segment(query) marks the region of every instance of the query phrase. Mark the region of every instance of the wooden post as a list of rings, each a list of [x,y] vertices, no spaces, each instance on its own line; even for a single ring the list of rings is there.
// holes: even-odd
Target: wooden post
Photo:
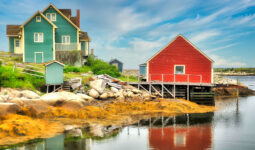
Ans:
[[[187,100],[189,100],[189,83],[187,86]]]
[[[173,90],[174,94],[173,93],[174,96],[174,100],[176,97],[176,91],[175,78],[175,73],[174,76],[174,92]]]
[[[162,90],[161,93],[163,99],[164,97],[164,90],[163,77],[163,73],[162,76],[162,83],[161,81],[162,86]]]
[[[189,100],[189,76],[188,74],[188,78],[187,89],[187,100]]]
[[[49,91],[49,86],[47,84],[47,94]]]

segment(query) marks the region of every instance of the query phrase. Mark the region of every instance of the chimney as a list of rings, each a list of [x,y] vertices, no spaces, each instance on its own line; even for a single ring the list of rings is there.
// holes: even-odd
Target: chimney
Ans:
[[[81,10],[77,9],[76,16],[76,23],[79,28],[80,28],[80,11]]]

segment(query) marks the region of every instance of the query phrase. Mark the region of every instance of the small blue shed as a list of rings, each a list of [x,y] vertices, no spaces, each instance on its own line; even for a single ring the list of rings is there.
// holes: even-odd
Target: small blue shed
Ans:
[[[145,76],[147,71],[146,70],[147,64],[145,62],[144,64],[140,64],[139,67],[139,75],[141,76]]]
[[[122,72],[123,70],[123,63],[117,59],[113,59],[111,60],[110,60],[109,64],[112,65],[116,66],[118,68],[119,72]]]
[[[45,77],[46,85],[59,85],[63,84],[63,77],[64,75],[63,76],[64,71],[63,73],[64,67],[65,65],[57,61],[53,60],[54,61],[51,61],[45,64]]]

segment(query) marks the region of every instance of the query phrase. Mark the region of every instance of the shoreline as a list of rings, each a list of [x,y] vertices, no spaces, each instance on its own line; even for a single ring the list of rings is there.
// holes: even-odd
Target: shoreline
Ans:
[[[38,119],[46,122],[59,124],[55,128],[58,132],[53,132],[47,136],[49,129],[55,129],[50,126],[51,125],[46,123],[47,130],[43,131],[44,130],[39,131],[41,135],[37,137],[33,136],[26,135],[25,131],[23,135],[10,133],[13,131],[5,131],[8,135],[13,134],[13,136],[8,138],[5,143],[1,140],[6,139],[0,131],[0,138],[2,134],[2,138],[0,139],[1,147],[8,145],[10,146],[14,144],[23,143],[29,140],[49,138],[60,133],[68,132],[70,130],[74,130],[87,127],[102,126],[102,127],[111,126],[127,126],[136,123],[140,120],[149,116],[173,116],[178,114],[195,113],[201,113],[212,112],[216,110],[216,107],[208,106],[198,105],[188,101],[182,100],[159,99],[156,101],[138,101],[116,102],[105,104],[102,106],[85,106],[84,108],[75,111],[75,108],[67,110],[66,108],[56,107],[50,109],[46,112],[33,117],[32,118],[33,114],[26,114],[26,112],[21,112],[24,116],[29,117],[23,120],[19,119],[20,115],[14,120],[20,120],[16,126],[18,126],[24,122],[26,122],[27,127],[33,124],[32,120],[33,121]],[[34,130],[32,135],[39,135]],[[29,124],[26,119],[30,120],[32,122]],[[46,133],[46,135],[43,134]]]

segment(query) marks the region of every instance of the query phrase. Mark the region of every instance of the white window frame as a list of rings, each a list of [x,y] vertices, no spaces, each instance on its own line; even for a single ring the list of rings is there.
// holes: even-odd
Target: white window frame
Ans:
[[[178,73],[179,74],[181,75],[186,73],[186,70],[185,65],[174,65],[174,74],[177,74],[176,71],[176,67],[178,66],[182,66],[183,68],[183,73],[182,74]]]
[[[42,64],[44,61],[44,53],[42,52],[34,52],[34,63],[36,63],[36,54],[42,54]]]
[[[41,22],[41,16],[36,16],[36,22]]]
[[[56,13],[46,13],[47,20],[48,18],[50,21],[54,21],[58,20],[55,18],[57,18]],[[55,16],[54,20],[53,19],[52,15],[54,14]],[[49,14],[49,18],[47,17]]]
[[[15,47],[21,47],[20,46],[20,40],[19,39],[15,39],[14,41]],[[17,46],[16,41],[18,41],[19,42],[18,46]]]
[[[43,43],[44,41],[44,36],[43,32],[35,32],[34,35],[34,43]],[[42,34],[42,40],[41,42],[39,37],[41,37],[39,35]],[[38,41],[36,41],[36,34],[39,36],[37,37]]]
[[[62,44],[70,45],[69,44],[71,43],[71,39],[70,35],[63,35],[61,36]],[[63,39],[67,37],[69,37],[69,42],[66,42],[66,39],[64,44],[63,40],[64,41]]]

